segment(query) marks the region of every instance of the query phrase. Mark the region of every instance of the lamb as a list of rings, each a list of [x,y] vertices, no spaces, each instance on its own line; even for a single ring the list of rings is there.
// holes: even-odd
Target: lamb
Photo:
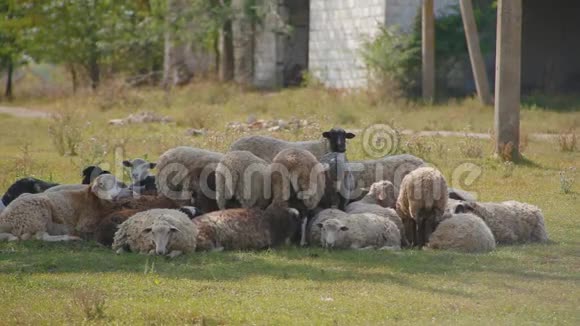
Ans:
[[[233,151],[225,154],[217,166],[216,171],[216,198],[219,209],[234,208],[232,201],[237,201],[242,208],[250,208],[255,207],[264,209],[268,206],[269,202],[271,188],[269,170],[269,166],[267,162],[247,151]]]
[[[193,198],[195,202],[195,206],[206,212],[214,211],[218,209],[215,197],[215,169],[222,158],[223,154],[200,149],[182,146],[171,149],[162,154],[158,161],[157,166],[158,173],[156,179],[156,186],[160,194],[175,201],[181,205],[191,205],[191,199]]]
[[[265,210],[238,208],[209,213],[195,218],[193,222],[199,231],[197,241],[198,250],[209,251],[234,250],[257,250],[275,247],[284,244],[289,244],[299,231],[299,214],[296,209],[271,206]]]
[[[497,203],[491,203],[464,201],[456,204],[455,210],[463,210],[473,214],[481,218],[491,230],[498,244],[514,244],[532,242],[544,243],[548,241],[548,235],[545,226],[543,214],[539,208],[533,205],[528,204],[515,201],[508,201]]]
[[[397,193],[403,178],[410,172],[424,165],[426,163],[419,158],[408,154],[402,154],[400,155],[387,156],[381,159],[360,161],[353,161],[349,163],[349,169],[358,183],[356,186],[357,189],[369,188],[374,182],[384,180],[392,182]]]
[[[397,213],[404,223],[407,240],[420,248],[427,242],[436,225],[446,211],[448,197],[447,184],[442,174],[436,169],[429,167],[423,167],[415,170],[406,175],[402,181],[399,194],[396,205],[396,209]]]
[[[267,162],[272,162],[275,156],[279,154],[282,150],[291,148],[296,149],[300,149],[308,151],[314,155],[317,160],[322,158],[326,154],[330,152],[330,145],[326,139],[312,141],[290,142],[270,137],[255,135],[251,136],[243,137],[233,143],[230,147],[230,151],[248,151]]]
[[[272,184],[272,205],[290,207],[298,209],[303,219],[302,227],[301,246],[306,245],[306,228],[309,218],[317,207],[325,191],[325,174],[328,167],[321,165],[313,154],[305,150],[290,148],[281,151],[274,159],[271,165],[270,169]]]
[[[62,241],[79,240],[77,236],[69,234],[62,235],[63,230],[71,229],[77,232],[89,233],[94,231],[101,217],[111,210],[116,200],[125,197],[127,193],[116,187],[116,179],[111,175],[101,175],[87,189],[35,194],[20,197],[8,206],[0,216],[0,237],[11,240],[26,240],[32,237],[45,241]]]
[[[153,209],[146,211],[137,213],[121,224],[118,230],[115,234],[112,249],[119,253],[121,253],[128,249],[133,252],[162,255],[166,255],[172,258],[187,253],[194,252],[196,248],[196,241],[198,234],[197,228],[188,216],[184,213],[176,210],[166,209]]]
[[[306,235],[307,243],[312,244],[321,244],[321,229],[317,225],[326,221],[330,219],[340,219],[345,218],[348,214],[338,209],[330,208],[318,211],[316,215],[308,222],[306,230]]]
[[[377,215],[368,213],[362,214],[350,214],[339,219],[335,218],[328,219],[323,222],[319,222],[315,225],[321,229],[321,245],[326,248],[347,249],[385,249],[396,250],[400,249],[401,240],[399,230],[394,223],[387,219]]]
[[[387,218],[396,225],[399,230],[403,246],[408,246],[408,241],[406,238],[405,229],[402,221],[394,209],[396,202],[396,196],[394,186],[390,181],[383,180],[385,181],[379,181],[372,184],[368,193],[361,200],[349,203],[344,212],[351,214],[366,213],[372,213]]]
[[[463,252],[474,253],[489,252],[494,250],[496,245],[494,236],[489,228],[482,219],[472,214],[455,214],[440,223],[430,237],[426,248],[433,249],[454,250]]]
[[[353,133],[347,132],[341,128],[333,128],[329,131],[323,132],[322,136],[328,140],[331,152],[324,155],[320,160],[321,163],[328,164],[329,168],[326,175],[326,182],[325,193],[319,205],[324,208],[335,207],[344,210],[348,202],[351,198],[351,193],[355,184],[354,179],[348,168],[348,161],[346,157],[346,141],[355,137]]]
[[[97,176],[104,174],[110,174],[110,172],[106,170],[102,170],[100,167],[96,166],[89,166],[82,170],[82,179],[81,184],[85,184],[87,185],[92,183]]]
[[[130,189],[135,193],[141,195],[147,194],[148,195],[157,195],[156,180],[155,176],[150,174],[150,170],[155,168],[157,164],[155,163],[151,163],[141,158],[137,158],[133,160],[123,160],[123,166],[130,168],[131,180],[131,184]]]
[[[1,200],[4,206],[8,206],[8,205],[22,194],[27,193],[34,194],[43,192],[50,188],[58,185],[57,183],[47,182],[36,178],[30,177],[25,177],[27,178],[22,178],[16,181],[8,188],[6,192],[3,196]]]

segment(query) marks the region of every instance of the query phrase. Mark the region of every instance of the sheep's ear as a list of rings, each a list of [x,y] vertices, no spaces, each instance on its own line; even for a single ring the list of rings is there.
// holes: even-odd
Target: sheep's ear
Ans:
[[[143,230],[143,233],[150,233],[152,230],[152,228],[150,227],[146,228]]]
[[[131,161],[125,160],[121,163],[123,163],[123,166],[128,167],[132,167],[132,165]]]
[[[345,136],[347,140],[348,139],[352,139],[355,138],[355,134],[350,132],[347,132]]]
[[[320,228],[322,229],[323,227],[323,223],[317,223],[316,225]]]
[[[150,169],[154,169],[157,165],[157,163],[149,163],[149,167]]]
[[[330,136],[330,132],[326,131],[327,132],[323,132],[322,135],[324,138],[330,139],[331,135]]]
[[[346,226],[343,226],[339,228],[341,229],[339,230],[343,231],[347,231],[350,229]]]
[[[179,229],[173,226],[170,228],[170,232],[174,233],[180,231]]]

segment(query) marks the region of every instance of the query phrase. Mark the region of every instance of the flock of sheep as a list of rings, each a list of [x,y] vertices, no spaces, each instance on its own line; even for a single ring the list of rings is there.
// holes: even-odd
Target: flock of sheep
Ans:
[[[543,215],[537,207],[513,201],[498,203],[477,202],[468,193],[449,188],[443,175],[419,158],[408,154],[388,156],[377,160],[349,161],[346,156],[347,140],[356,136],[339,128],[334,128],[322,134],[322,139],[317,141],[289,142],[262,136],[244,137],[233,143],[229,152],[224,154],[190,147],[179,147],[168,150],[154,164],[140,158],[122,163],[131,171],[131,184],[127,186],[107,171],[91,165],[84,170],[81,184],[59,185],[32,178],[18,179],[2,197],[0,220],[0,239],[9,241],[33,239],[48,241],[95,240],[119,253],[128,251],[173,257],[194,251],[257,250],[283,245],[296,244],[341,249],[382,249],[421,248],[458,250],[465,252],[485,252],[493,250],[496,245],[548,241]],[[157,170],[155,177],[149,172],[153,169]]]

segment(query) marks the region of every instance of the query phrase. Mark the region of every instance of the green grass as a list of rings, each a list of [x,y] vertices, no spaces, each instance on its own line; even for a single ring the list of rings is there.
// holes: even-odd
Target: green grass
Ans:
[[[561,152],[557,143],[530,141],[524,151],[526,163],[509,167],[491,157],[493,145],[489,140],[475,140],[466,144],[462,138],[421,138],[413,140],[423,149],[415,153],[441,169],[450,184],[463,186],[487,201],[518,200],[538,205],[544,213],[552,244],[501,247],[489,254],[481,255],[407,250],[395,253],[379,251],[360,252],[289,248],[259,252],[200,253],[171,260],[131,254],[119,256],[93,243],[50,244],[33,241],[24,243],[0,243],[0,324],[275,324],[336,324],[340,325],[377,324],[557,324],[578,325],[580,321],[580,229],[577,225],[580,209],[578,176],[570,194],[561,193],[559,171],[580,165],[580,152]],[[4,189],[19,176],[31,175],[64,183],[80,181],[80,167],[87,163],[102,161],[118,173],[122,169],[113,167],[115,148],[125,147],[127,157],[147,156],[154,161],[164,150],[177,145],[188,145],[223,151],[242,134],[224,131],[228,121],[244,121],[250,113],[260,118],[306,118],[319,124],[298,132],[264,133],[287,139],[314,139],[325,128],[338,124],[360,129],[372,123],[394,123],[397,127],[418,130],[468,130],[485,132],[492,127],[493,110],[470,100],[433,106],[405,105],[374,105],[364,93],[348,95],[314,89],[288,90],[278,93],[245,93],[233,86],[202,83],[173,92],[169,108],[162,92],[154,90],[132,91],[107,99],[107,110],[103,110],[101,95],[81,94],[69,99],[28,101],[16,104],[52,111],[69,110],[72,120],[70,126],[81,130],[77,157],[58,156],[48,133],[50,120],[26,120],[0,115],[0,169],[0,189]],[[576,110],[552,112],[549,108],[522,109],[522,124],[527,132],[563,132],[580,125],[580,113]],[[107,119],[123,117],[138,110],[154,110],[177,118],[177,124],[116,127],[107,125]],[[465,175],[453,176],[464,163],[476,164],[480,175],[467,185]],[[362,159],[367,157],[358,136],[349,145],[349,159]],[[204,137],[186,137],[183,132],[190,126],[204,127],[211,131]],[[466,146],[474,147],[481,157],[466,157]],[[408,151],[409,136],[401,140],[401,151]]]

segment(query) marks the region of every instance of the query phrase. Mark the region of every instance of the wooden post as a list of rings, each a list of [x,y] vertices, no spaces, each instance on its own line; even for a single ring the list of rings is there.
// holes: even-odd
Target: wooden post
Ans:
[[[486,71],[482,53],[481,52],[477,27],[473,11],[472,0],[460,0],[460,6],[465,32],[472,68],[474,78],[478,95],[480,101],[486,105],[492,105],[492,100],[488,78]]]
[[[522,0],[499,0],[498,9],[496,60],[495,118],[496,152],[502,158],[508,160],[520,160],[519,145],[519,132],[520,124],[519,120],[521,80],[521,51],[522,29]]]
[[[434,0],[423,0],[422,13],[422,70],[423,74],[422,81],[422,93],[424,100],[431,101],[434,99],[435,91],[435,38],[434,5]]]

